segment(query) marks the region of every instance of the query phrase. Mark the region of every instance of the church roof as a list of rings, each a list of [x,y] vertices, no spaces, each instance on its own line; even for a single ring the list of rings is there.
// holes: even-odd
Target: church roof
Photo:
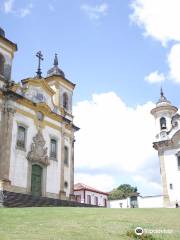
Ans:
[[[12,46],[13,47],[16,52],[17,50],[17,44],[14,43],[5,37],[5,33],[4,28],[3,30],[0,26],[0,39],[4,41],[8,44]]]
[[[74,185],[74,191],[87,190],[92,192],[101,193],[99,194],[109,195],[109,193],[101,191],[89,186],[82,183],[78,183]]]
[[[160,98],[156,104],[156,106],[171,106],[172,105],[170,101],[168,100],[167,99],[165,96],[163,91],[161,87],[160,96]]]
[[[65,75],[63,71],[59,68],[58,63],[58,58],[56,53],[55,56],[53,65],[54,65],[49,71],[48,69],[47,76],[47,77],[55,75],[61,76],[61,77],[65,78]]]

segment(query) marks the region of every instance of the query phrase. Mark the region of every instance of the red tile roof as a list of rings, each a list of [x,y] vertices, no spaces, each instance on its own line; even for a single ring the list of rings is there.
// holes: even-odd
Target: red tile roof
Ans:
[[[87,190],[92,192],[101,193],[99,194],[109,195],[109,193],[101,191],[86,185],[82,183],[78,183],[74,185],[74,191]]]

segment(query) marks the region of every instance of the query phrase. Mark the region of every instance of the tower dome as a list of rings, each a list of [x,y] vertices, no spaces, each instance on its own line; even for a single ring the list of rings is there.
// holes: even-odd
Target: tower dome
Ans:
[[[0,26],[0,36],[5,37],[5,32]]]
[[[55,65],[49,70],[48,70],[47,74],[48,78],[49,76],[58,75],[63,77],[64,79],[65,77],[65,75],[63,71],[59,68],[58,63],[58,58],[56,53],[55,56],[53,65]]]

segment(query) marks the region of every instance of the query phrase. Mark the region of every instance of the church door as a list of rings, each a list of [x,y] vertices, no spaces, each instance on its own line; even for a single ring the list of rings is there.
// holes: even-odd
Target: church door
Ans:
[[[31,182],[31,192],[33,196],[41,196],[42,192],[42,168],[38,165],[32,165],[32,169]]]

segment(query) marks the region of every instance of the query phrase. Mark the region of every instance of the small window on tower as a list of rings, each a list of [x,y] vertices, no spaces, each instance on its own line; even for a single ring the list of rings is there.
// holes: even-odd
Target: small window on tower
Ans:
[[[17,139],[16,146],[21,149],[25,149],[25,145],[26,135],[26,129],[22,126],[18,126]]]
[[[68,97],[67,93],[63,93],[63,107],[66,109],[68,109]]]
[[[166,128],[166,119],[163,117],[161,117],[160,120],[160,124],[161,130],[167,129]]]
[[[173,190],[173,184],[171,182],[170,185],[169,185],[171,190]]]
[[[4,68],[5,60],[2,54],[0,54],[0,75],[4,76]]]
[[[180,172],[180,156],[177,157],[178,165],[178,169]]]

